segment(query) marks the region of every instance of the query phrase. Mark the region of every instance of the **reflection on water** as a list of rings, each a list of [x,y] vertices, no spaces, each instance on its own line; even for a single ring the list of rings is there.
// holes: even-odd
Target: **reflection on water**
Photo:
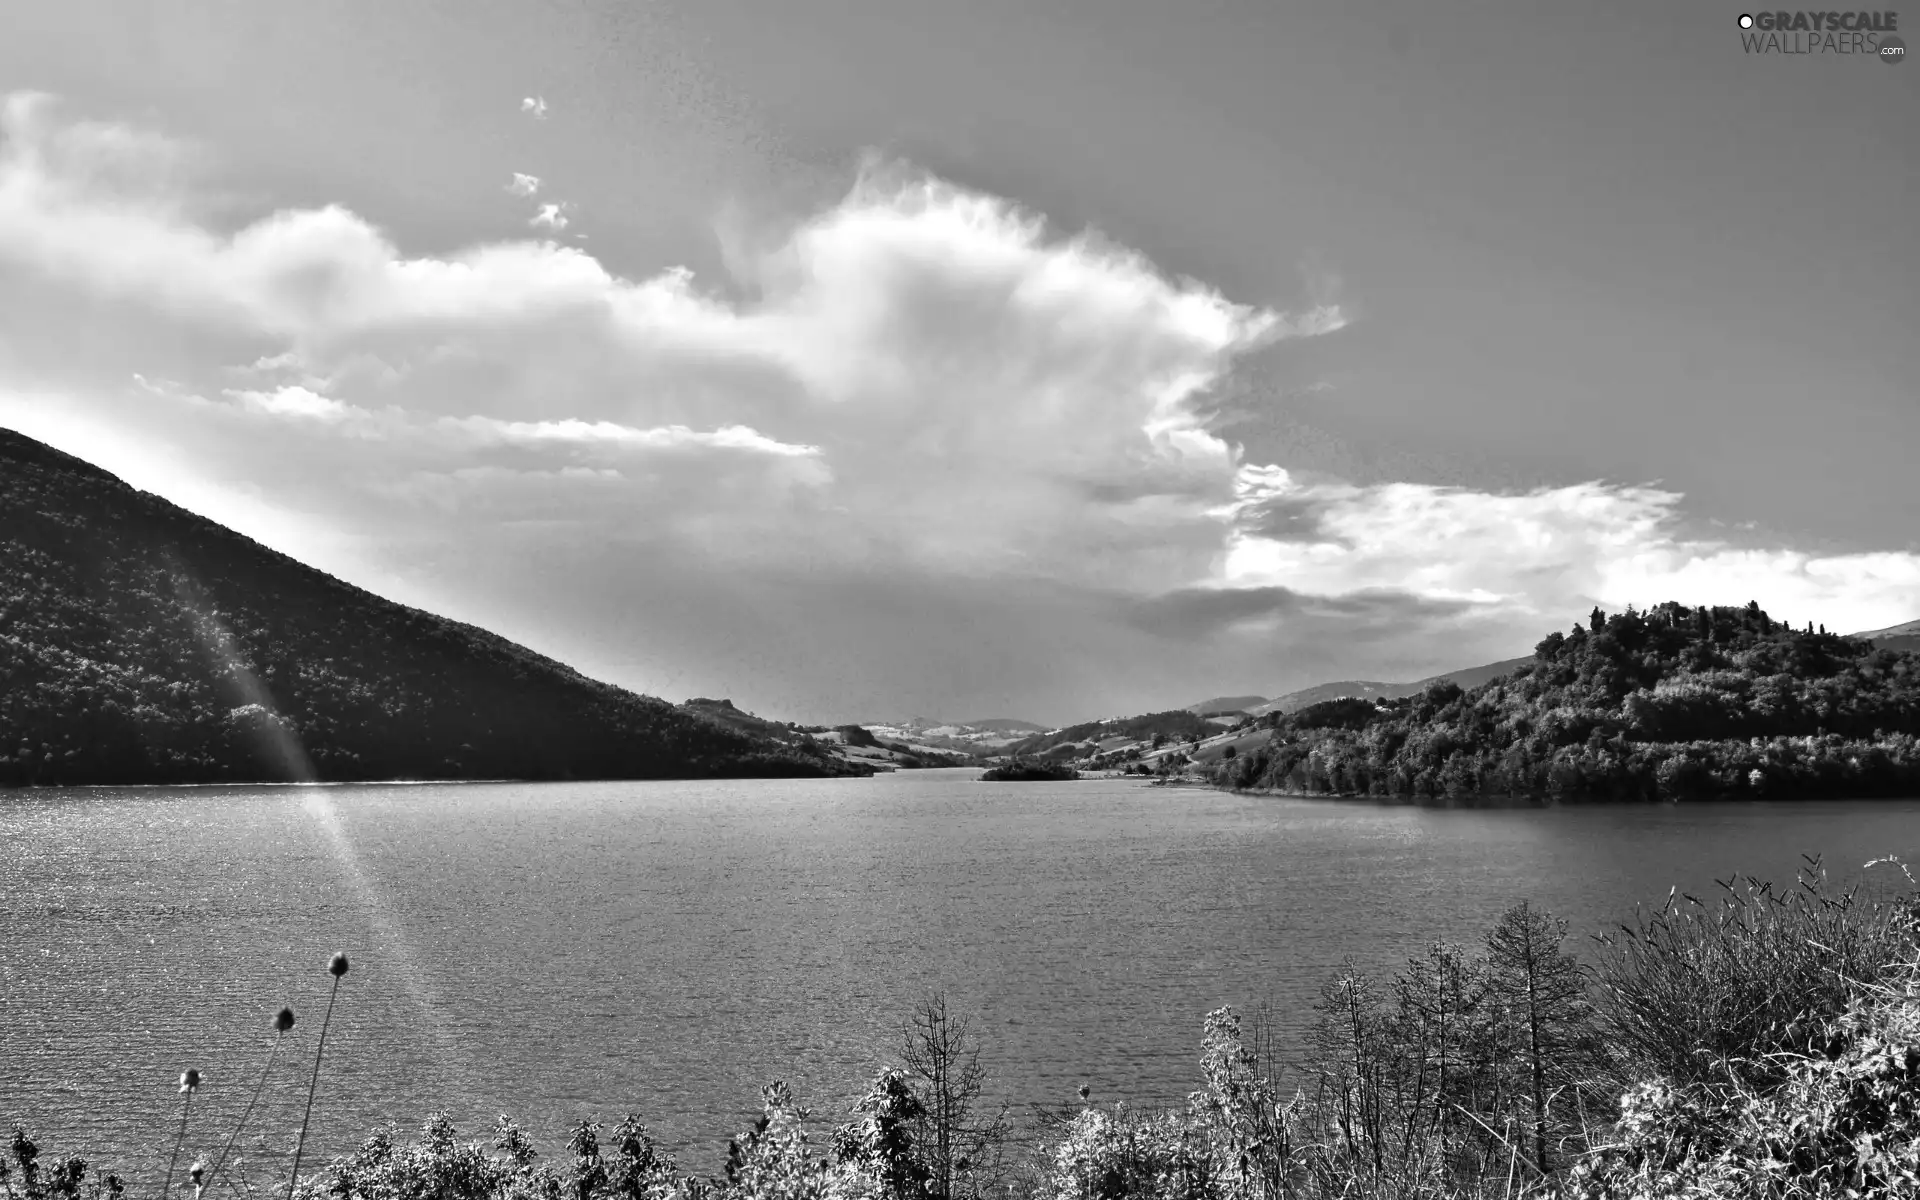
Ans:
[[[716,1169],[720,1146],[756,1108],[759,1085],[779,1074],[826,1114],[843,1107],[882,1060],[915,997],[937,987],[974,1017],[991,1067],[1016,1102],[1063,1102],[1085,1081],[1099,1100],[1176,1101],[1195,1085],[1199,1022],[1211,1006],[1271,1001],[1296,1037],[1323,980],[1345,958],[1387,969],[1435,937],[1475,940],[1506,905],[1527,897],[1596,931],[1646,902],[1738,872],[1790,878],[1802,853],[1821,853],[1840,876],[1885,853],[1920,859],[1920,802],[1438,812],[1142,787],[1127,781],[991,786],[945,771],[828,781],[87,790],[0,795],[0,1121],[27,1120],[51,1151],[88,1148],[110,1165],[144,1176],[169,1148],[181,1069],[204,1072],[194,1128],[217,1146],[268,1055],[272,1012],[290,1003],[301,1016],[251,1125],[270,1139],[254,1159],[291,1143],[334,950],[353,956],[329,1043],[308,1151],[340,1152],[384,1119],[409,1127],[442,1108],[470,1135],[510,1111],[551,1151],[579,1115],[636,1112],[698,1169]]]

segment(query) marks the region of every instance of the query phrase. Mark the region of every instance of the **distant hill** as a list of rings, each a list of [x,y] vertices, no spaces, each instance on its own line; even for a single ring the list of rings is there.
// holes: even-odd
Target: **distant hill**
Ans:
[[[1369,699],[1389,699],[1410,693],[1415,685],[1349,680],[1322,684],[1288,693],[1269,701],[1253,710],[1255,715],[1263,716],[1273,713],[1290,713],[1315,704],[1343,697],[1353,697]]]
[[[973,730],[992,733],[1026,733],[1045,732],[1048,727],[1023,720],[1004,718],[989,718],[962,722],[961,724]]]
[[[1255,695],[1218,697],[1196,703],[1187,707],[1186,711],[1202,717],[1253,711],[1267,702],[1267,697]]]
[[[1533,662],[1532,656],[1523,656],[1477,667],[1463,669],[1429,677],[1411,685],[1418,691],[1423,691],[1430,685],[1442,682],[1450,682],[1464,689],[1477,687],[1496,678],[1512,674],[1520,668]]]
[[[951,725],[953,722],[917,715],[895,720],[871,721],[859,722],[863,726],[888,728],[908,732],[918,732]]]
[[[1920,652],[1920,619],[1883,629],[1847,635],[1851,639],[1872,641],[1876,649],[1904,650]]]
[[[831,743],[835,753],[848,760],[867,763],[881,769],[912,769],[967,766],[973,757],[970,753],[956,754],[946,753],[922,740],[907,742],[880,738],[869,728],[854,723],[837,727],[822,734],[822,740]]]
[[[1257,716],[1272,713],[1291,713],[1315,704],[1344,697],[1378,700],[1398,699],[1420,693],[1433,683],[1450,681],[1463,688],[1473,688],[1500,676],[1509,674],[1532,661],[1531,657],[1521,657],[1440,674],[1410,683],[1386,683],[1371,681],[1343,681],[1318,685],[1281,696],[1253,710]]]
[[[11,431],[0,429],[0,784],[159,783],[286,780],[655,778],[872,774],[872,768],[843,762],[807,734],[737,712],[727,701],[694,701],[682,708],[603,683],[491,633],[381,599],[126,484],[105,471]]]
[[[1016,755],[1042,755],[1057,751],[1063,752],[1080,743],[1097,743],[1113,739],[1146,739],[1158,734],[1169,740],[1187,740],[1201,738],[1217,732],[1217,728],[1189,710],[1178,709],[1132,717],[1082,723],[1024,739],[1005,748],[1005,753]]]
[[[866,722],[861,726],[880,738],[917,747],[921,757],[941,752],[950,752],[972,757],[991,755],[1024,738],[1045,732],[1047,727],[1020,720],[997,718],[977,722],[955,723],[919,716],[893,721]]]
[[[692,698],[677,706],[681,711],[724,726],[751,737],[792,740],[800,730],[796,725],[769,720],[737,708],[730,699]]]
[[[1653,801],[1712,799],[1909,797],[1920,793],[1920,655],[1774,622],[1759,606],[1702,608],[1667,602],[1644,612],[1592,613],[1569,634],[1551,633],[1512,671],[1481,667],[1476,687],[1443,678],[1401,698],[1329,700],[1268,718],[1270,741],[1214,766],[1216,783],[1304,792],[1362,794],[1467,803],[1484,798]]]

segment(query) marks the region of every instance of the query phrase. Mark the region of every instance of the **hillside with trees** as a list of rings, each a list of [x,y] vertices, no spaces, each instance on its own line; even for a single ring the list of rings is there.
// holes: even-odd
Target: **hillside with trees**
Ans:
[[[0,429],[0,785],[243,782],[293,780],[659,778],[871,774],[871,768],[841,761],[801,730],[754,734],[713,716],[604,684],[491,633],[388,601],[322,573],[20,434]]]
[[[1697,608],[1667,602],[1645,612],[1592,613],[1587,622],[1541,640],[1533,655],[1510,673],[1467,690],[1445,680],[1400,699],[1338,698],[1267,718],[1273,735],[1265,746],[1218,764],[1214,781],[1236,787],[1467,802],[1484,799],[1655,801],[1920,795],[1920,655],[1826,632],[1823,628],[1792,629],[1775,621],[1758,606]]]

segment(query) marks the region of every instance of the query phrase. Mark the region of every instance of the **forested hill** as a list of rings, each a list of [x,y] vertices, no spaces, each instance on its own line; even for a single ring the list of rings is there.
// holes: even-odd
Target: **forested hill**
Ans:
[[[1569,799],[1663,800],[1920,795],[1920,656],[1816,630],[1787,629],[1757,606],[1695,608],[1669,603],[1646,612],[1594,613],[1568,634],[1553,633],[1513,672],[1467,691],[1449,682],[1434,683],[1418,695],[1391,701],[1333,700],[1270,719],[1274,733],[1265,748],[1221,762],[1215,779],[1233,786],[1439,799],[1514,796]]]
[[[797,730],[788,738],[750,735],[662,701],[606,685],[493,634],[381,599],[125,484],[97,467],[0,428],[0,785],[422,778],[655,778],[869,774],[871,769],[841,762]]]

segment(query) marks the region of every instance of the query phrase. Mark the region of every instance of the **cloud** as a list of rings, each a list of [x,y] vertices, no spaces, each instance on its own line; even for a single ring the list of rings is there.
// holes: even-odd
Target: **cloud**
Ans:
[[[819,457],[820,447],[781,443],[745,426],[732,425],[709,431],[692,430],[683,425],[638,429],[609,422],[587,422],[576,420],[517,422],[477,417],[443,419],[445,423],[482,437],[522,443],[551,442],[585,444],[608,444],[666,450],[692,447],[744,451],[781,457]]]
[[[541,185],[541,180],[535,176],[514,171],[511,181],[506,188],[509,193],[517,197],[528,198],[534,196],[538,191]]]
[[[374,225],[340,207],[284,209],[223,231],[174,204],[98,195],[67,166],[75,127],[30,104],[10,111],[0,171],[0,256],[80,291],[108,293],[202,328],[263,341],[244,361],[298,366],[292,385],[354,407],[517,422],[606,421],[637,429],[753,429],[775,444],[812,447],[835,482],[827,515],[790,531],[785,552],[805,558],[899,556],[903,566],[946,572],[1001,569],[1130,585],[1183,584],[1220,552],[1221,522],[1208,511],[1231,497],[1235,449],[1205,430],[1194,404],[1240,355],[1340,326],[1340,311],[1324,307],[1296,317],[1233,303],[1195,282],[1169,279],[1138,255],[1088,234],[1062,237],[1016,205],[912,172],[875,166],[834,207],[765,240],[773,248],[741,265],[749,301],[722,300],[680,269],[637,280],[618,278],[582,250],[538,242],[492,243],[442,257],[407,257]]]
[[[565,229],[570,222],[564,211],[569,207],[565,202],[540,204],[534,216],[529,220],[529,225],[535,228],[542,228],[557,232]]]
[[[376,412],[321,395],[303,386],[291,385],[269,391],[229,389],[221,393],[247,412],[271,417],[318,421],[336,425],[352,422],[358,436],[413,440],[440,450],[501,445],[532,447],[596,448],[661,453],[713,451],[787,458],[820,458],[821,447],[780,442],[742,424],[701,431],[677,424],[650,428],[638,428],[609,421],[557,420],[513,421],[478,415],[430,418],[392,407]],[[136,375],[135,382],[149,393],[192,405],[206,406],[209,402],[174,385],[152,382]]]
[[[259,412],[271,415],[309,418],[326,421],[337,421],[365,412],[298,386],[288,386],[271,392],[253,391],[227,391],[228,396]]]
[[[1038,622],[1005,645],[1022,672],[1150,692],[1190,679],[1207,692],[1269,689],[1318,669],[1409,678],[1511,653],[1594,603],[1759,600],[1786,618],[1865,628],[1911,618],[1920,607],[1920,557],[1899,553],[1817,556],[1778,547],[1745,548],[1681,534],[1683,497],[1658,487],[1589,482],[1521,493],[1301,479],[1226,439],[1219,400],[1240,363],[1344,328],[1352,311],[1327,288],[1296,312],[1234,301],[1091,232],[1060,231],[1015,203],[893,164],[871,161],[838,201],[788,226],[742,231],[723,250],[734,278],[718,289],[681,268],[628,279],[578,247],[528,238],[411,255],[368,219],[338,206],[287,207],[236,221],[207,216],[183,149],[145,130],[64,119],[45,99],[12,98],[0,113],[0,302],[49,333],[17,341],[98,425],[179,449],[180,465],[238,495],[354,533],[364,579],[389,579],[407,597],[532,637],[569,605],[590,658],[629,641],[631,596],[660,594],[659,563],[679,572],[645,642],[669,658],[696,644],[779,672],[841,672],[844,693],[909,694],[905,653],[834,666],[797,649],[775,593],[809,580],[810,610],[851,655],[865,621],[948,648],[912,669],[972,679],[965,649],[1009,622]],[[103,302],[112,304],[112,334],[75,342]],[[178,386],[124,387],[133,372],[179,379]],[[515,575],[500,560],[543,564]]]
[[[537,120],[544,120],[548,112],[548,105],[544,98],[537,96],[531,96],[523,99],[521,103],[521,111],[529,114]]]
[[[1315,596],[1343,596],[1366,589],[1397,588],[1429,599],[1465,602],[1519,619],[1545,620],[1596,602],[1616,608],[1675,600],[1691,604],[1732,604],[1753,598],[1787,620],[1817,620],[1841,629],[1868,628],[1880,617],[1920,609],[1920,555],[1893,552],[1816,555],[1792,549],[1755,549],[1681,533],[1683,495],[1666,489],[1592,482],[1503,494],[1403,482],[1365,487],[1333,482],[1304,483],[1277,467],[1248,467],[1241,472],[1223,581],[1238,588],[1284,585]]]

